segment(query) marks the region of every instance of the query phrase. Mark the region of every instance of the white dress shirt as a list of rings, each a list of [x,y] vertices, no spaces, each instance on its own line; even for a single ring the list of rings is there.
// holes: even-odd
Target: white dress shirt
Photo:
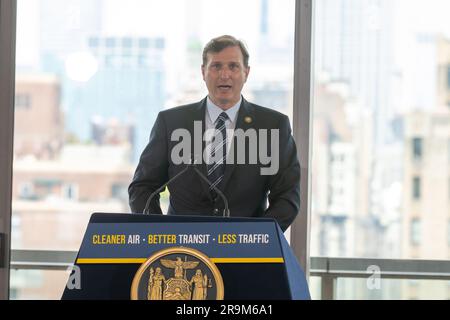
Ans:
[[[207,99],[207,103],[205,115],[205,130],[214,130],[216,126],[215,123],[220,114],[223,112],[227,113],[229,119],[226,120],[225,123],[227,135],[227,154],[229,152],[236,124],[238,112],[242,101],[242,95],[238,102],[232,107],[225,111],[213,103],[208,95]],[[206,145],[210,145],[213,135],[205,135],[206,141]],[[210,155],[207,153],[207,162],[209,159]]]

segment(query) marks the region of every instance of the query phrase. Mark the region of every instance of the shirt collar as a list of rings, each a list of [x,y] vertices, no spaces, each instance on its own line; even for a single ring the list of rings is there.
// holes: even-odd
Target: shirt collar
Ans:
[[[212,123],[215,123],[217,119],[222,112],[225,112],[228,116],[231,122],[234,123],[242,101],[242,95],[239,101],[233,106],[227,110],[225,111],[213,103],[209,97],[208,95],[207,100],[207,111],[209,116]]]

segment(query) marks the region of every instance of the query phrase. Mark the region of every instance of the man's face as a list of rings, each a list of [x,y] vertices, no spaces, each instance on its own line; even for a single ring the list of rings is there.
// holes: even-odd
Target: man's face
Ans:
[[[228,109],[238,102],[240,98],[243,86],[247,79],[250,69],[249,67],[244,67],[243,56],[239,46],[235,46],[231,47],[228,47],[217,53],[211,52],[207,54],[207,61],[206,65],[202,65],[202,70],[203,78],[208,89],[210,99],[217,105],[224,110]]]

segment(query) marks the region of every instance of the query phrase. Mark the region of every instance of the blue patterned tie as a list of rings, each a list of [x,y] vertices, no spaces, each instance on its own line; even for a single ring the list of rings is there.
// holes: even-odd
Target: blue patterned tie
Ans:
[[[222,180],[224,175],[225,167],[227,144],[227,140],[225,120],[229,119],[228,115],[224,112],[222,112],[217,119],[213,138],[211,142],[211,150],[210,159],[214,159],[207,167],[208,171],[207,173],[209,181],[211,182],[210,191],[214,188],[211,186],[217,187]],[[213,192],[214,197],[215,192]]]

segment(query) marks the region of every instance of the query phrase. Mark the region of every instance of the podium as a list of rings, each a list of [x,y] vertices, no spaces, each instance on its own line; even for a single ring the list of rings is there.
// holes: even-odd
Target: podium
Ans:
[[[199,216],[151,215],[94,213],[91,217],[74,265],[74,270],[63,293],[62,299],[139,299],[160,300],[179,299],[183,300],[200,299],[249,300],[299,300],[310,299],[309,289],[303,272],[300,266],[276,221],[268,218],[231,218]],[[78,273],[78,286],[72,283],[74,273]]]

